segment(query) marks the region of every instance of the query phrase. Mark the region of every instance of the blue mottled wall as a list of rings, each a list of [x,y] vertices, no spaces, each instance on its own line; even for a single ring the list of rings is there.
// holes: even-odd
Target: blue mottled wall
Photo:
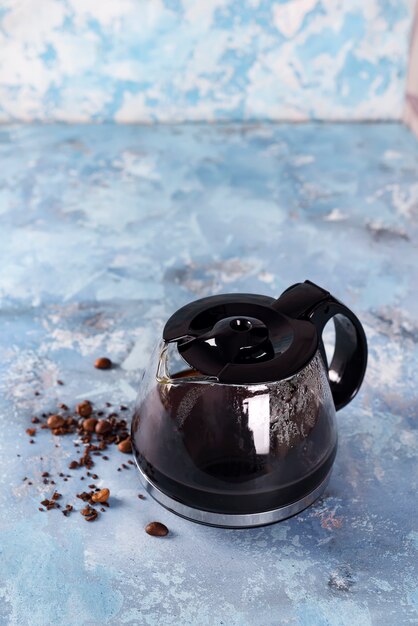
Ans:
[[[269,119],[273,120],[328,119],[400,119],[402,111],[408,56],[408,43],[414,0],[142,0],[4,0],[0,6],[0,121],[62,120],[67,121],[113,120],[118,122],[153,121]]]

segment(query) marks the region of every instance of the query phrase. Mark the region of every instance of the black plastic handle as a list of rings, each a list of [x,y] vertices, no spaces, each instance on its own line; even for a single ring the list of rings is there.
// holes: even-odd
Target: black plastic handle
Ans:
[[[351,310],[322,288],[309,281],[292,286],[284,292],[277,302],[281,312],[293,317],[311,321],[317,329],[320,340],[319,348],[325,363],[328,367],[329,382],[336,409],[340,409],[349,403],[355,396],[360,388],[366,371],[368,350],[366,336],[362,325],[359,320]],[[335,349],[331,364],[328,364],[322,337],[322,333],[326,323],[332,318],[335,326]]]

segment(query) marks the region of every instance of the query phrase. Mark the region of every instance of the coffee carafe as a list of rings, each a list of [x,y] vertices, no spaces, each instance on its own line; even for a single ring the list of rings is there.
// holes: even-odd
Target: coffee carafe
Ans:
[[[367,344],[363,327],[354,313],[325,290],[309,281],[291,286],[277,299],[255,294],[226,294],[203,298],[181,308],[170,317],[141,381],[132,426],[132,439],[135,457],[146,489],[162,505],[185,518],[205,524],[233,528],[257,526],[279,521],[299,512],[314,502],[323,492],[329,479],[337,448],[336,412],[353,399],[362,384],[367,362]],[[328,364],[322,336],[323,329],[331,318],[335,327],[335,353]]]

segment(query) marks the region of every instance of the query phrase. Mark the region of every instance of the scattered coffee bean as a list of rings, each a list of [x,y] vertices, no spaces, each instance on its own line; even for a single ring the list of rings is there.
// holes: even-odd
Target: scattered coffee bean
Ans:
[[[132,446],[130,436],[122,441],[118,444],[118,449],[123,453],[127,453],[127,454],[132,452]]]
[[[47,423],[47,427],[51,429],[58,429],[64,426],[65,421],[64,420],[61,416],[57,415],[52,415],[48,417]]]
[[[109,489],[105,488],[101,489],[97,493],[93,494],[91,499],[96,503],[102,503],[107,502],[108,499],[110,495],[110,493]]]
[[[32,437],[36,434],[36,428],[27,428],[26,430],[26,434],[27,434]]]
[[[67,516],[68,517],[73,510],[73,506],[69,504],[67,504],[64,511],[62,511],[63,515]]]
[[[78,462],[74,460],[73,461],[72,460],[68,466],[70,470],[73,470],[78,468],[79,466]]]
[[[95,432],[98,434],[103,435],[110,432],[112,430],[112,426],[110,422],[108,420],[102,419],[96,423],[95,428]]]
[[[86,400],[76,406],[76,412],[82,417],[89,417],[91,414],[93,409],[91,404],[90,401]]]
[[[106,370],[111,368],[112,366],[112,362],[109,358],[105,357],[97,358],[94,364],[95,368],[100,369]]]
[[[97,422],[97,418],[88,417],[90,418],[85,419],[82,424],[83,430],[87,431],[88,432],[94,432],[96,427]]]
[[[40,421],[38,417],[34,416],[31,420],[32,423],[34,424],[38,424]]]
[[[146,533],[152,536],[161,537],[165,536],[167,535],[169,531],[167,527],[163,524],[159,522],[153,522],[149,523],[145,528]]]
[[[59,408],[65,411],[68,411],[69,409],[69,408],[66,404],[62,403],[60,405],[59,403]]]
[[[81,510],[81,515],[83,515],[86,521],[94,521],[98,516],[98,512],[94,509],[89,506],[86,506],[85,508]]]
[[[40,475],[43,477],[49,477],[49,473],[45,471],[46,472],[44,472]]]

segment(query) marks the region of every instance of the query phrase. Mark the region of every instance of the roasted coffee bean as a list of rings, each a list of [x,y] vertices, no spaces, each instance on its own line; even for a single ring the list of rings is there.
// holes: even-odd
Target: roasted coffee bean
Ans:
[[[100,369],[106,370],[111,368],[112,366],[112,362],[109,358],[105,357],[97,358],[94,364],[95,368]]]
[[[64,418],[58,415],[51,415],[50,417],[49,415],[47,422],[47,426],[51,429],[57,429],[61,428],[64,424],[65,422]]]
[[[91,499],[96,503],[103,503],[107,501],[110,495],[110,493],[109,489],[105,488],[104,488],[97,492],[97,493],[93,494]]]
[[[83,430],[89,432],[94,432],[97,424],[97,419],[95,418],[89,417],[83,421],[82,426]]]
[[[29,428],[27,429],[26,430],[26,434],[27,434],[32,437],[36,434],[36,428]]]
[[[106,419],[102,419],[97,422],[97,423],[95,427],[95,432],[98,434],[102,435],[106,434],[112,430],[112,426],[109,421],[105,420]]]
[[[145,528],[145,530],[149,535],[158,537],[162,537],[167,535],[169,531],[167,527],[163,524],[159,522],[153,522],[149,523]]]
[[[59,408],[65,411],[68,411],[68,406],[66,404],[62,403],[60,405],[59,403]]]
[[[72,469],[77,469],[79,466],[78,462],[74,460],[72,461],[71,461],[68,467],[70,468],[68,469],[74,470]]]
[[[41,474],[43,478],[44,477],[49,477],[49,473],[46,471]]]
[[[86,521],[94,521],[98,516],[98,512],[94,509],[89,506],[86,506],[85,508],[81,510],[81,513],[84,517]]]
[[[81,403],[77,405],[76,410],[78,414],[82,417],[89,417],[91,414],[93,409],[91,404],[90,401],[86,400]]]
[[[127,453],[127,454],[132,452],[132,446],[130,436],[122,441],[118,444],[118,449],[123,453]]]
[[[57,435],[62,435],[66,433],[66,432],[65,428],[61,427],[57,427],[59,428],[53,428],[51,429],[53,434],[59,436]]]
[[[34,424],[38,424],[40,421],[38,417],[34,416],[31,420],[32,423]]]

